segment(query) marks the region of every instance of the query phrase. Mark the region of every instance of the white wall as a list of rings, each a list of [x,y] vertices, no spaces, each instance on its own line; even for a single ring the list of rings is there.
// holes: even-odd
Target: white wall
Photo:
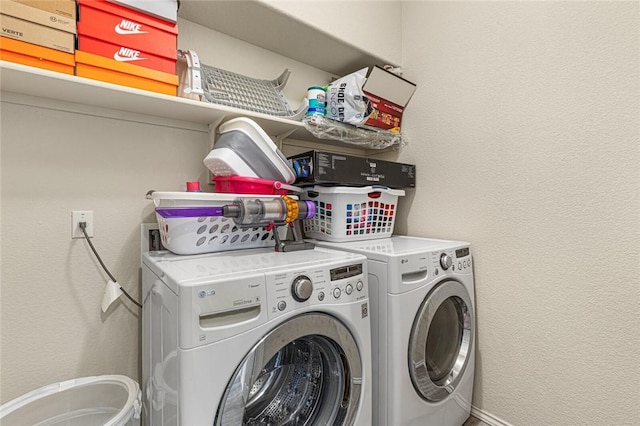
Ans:
[[[207,132],[181,130],[9,103],[2,101],[2,210],[1,397],[4,402],[25,392],[50,383],[89,375],[124,374],[138,380],[139,338],[139,310],[129,302],[119,302],[104,315],[99,311],[106,277],[85,240],[71,240],[71,210],[92,210],[94,214],[94,244],[108,267],[122,285],[139,302],[140,223],[154,221],[153,210],[144,194],[150,189],[183,190],[185,181],[206,179],[201,162],[209,149]]]
[[[405,2],[403,12],[403,65],[406,77],[419,87],[407,109],[405,130],[411,142],[398,159],[418,162],[415,194],[402,201],[401,208],[410,209],[404,231],[415,235],[469,240],[475,257],[478,343],[474,406],[514,425],[634,425],[640,422],[638,398],[640,337],[638,314],[640,306],[640,65],[640,3],[630,2]]]

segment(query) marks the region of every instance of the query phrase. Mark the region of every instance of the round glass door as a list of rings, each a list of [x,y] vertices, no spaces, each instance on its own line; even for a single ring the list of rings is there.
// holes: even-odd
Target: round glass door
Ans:
[[[433,402],[441,401],[453,392],[461,379],[473,349],[474,315],[471,300],[465,288],[460,282],[451,280],[442,282],[431,291],[422,304],[414,321],[409,342],[409,371],[414,388],[423,399]]]
[[[344,425],[353,423],[360,400],[362,381],[362,367],[360,353],[351,333],[342,322],[328,315],[315,313],[301,315],[284,322],[258,342],[242,361],[228,384],[217,412],[215,424],[221,426],[234,425],[263,426]]]

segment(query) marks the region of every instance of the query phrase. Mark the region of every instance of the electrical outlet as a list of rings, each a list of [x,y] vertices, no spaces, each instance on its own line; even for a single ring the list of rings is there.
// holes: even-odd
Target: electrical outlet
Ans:
[[[72,228],[71,226],[72,236],[71,234],[72,239],[84,238],[84,235],[79,225],[80,222],[86,222],[86,227],[85,229],[89,237],[93,237],[93,211],[72,211]]]
[[[141,251],[142,253],[150,251],[166,250],[162,243],[159,228],[157,223],[141,223]]]

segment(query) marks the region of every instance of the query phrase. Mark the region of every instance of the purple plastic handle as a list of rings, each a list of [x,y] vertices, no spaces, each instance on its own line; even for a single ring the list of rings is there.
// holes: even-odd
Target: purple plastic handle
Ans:
[[[219,216],[223,216],[223,207],[199,207],[177,208],[173,207],[171,208],[155,208],[156,212],[163,218],[183,218],[198,217]]]
[[[204,217],[216,216],[219,217],[223,216],[223,207],[212,207],[204,206],[202,207],[181,207],[159,208],[155,208],[156,212],[163,218],[181,218]],[[316,216],[316,207],[314,202],[306,200],[304,202],[307,208],[306,214],[303,219],[310,219]]]
[[[307,208],[307,213],[303,219],[310,219],[316,216],[316,206],[314,202],[313,201],[305,200],[304,203],[306,204]]]

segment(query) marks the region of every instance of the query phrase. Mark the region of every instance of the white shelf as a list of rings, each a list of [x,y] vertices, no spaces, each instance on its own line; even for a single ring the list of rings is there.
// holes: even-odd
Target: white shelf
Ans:
[[[97,115],[105,115],[124,120],[143,122],[158,125],[193,128],[207,131],[210,125],[216,126],[224,121],[241,116],[251,118],[259,124],[269,136],[282,140],[288,138],[307,142],[311,145],[329,145],[358,150],[367,154],[382,151],[343,142],[316,138],[300,122],[245,110],[146,91],[22,65],[0,60],[0,88],[2,101]]]
[[[181,18],[228,35],[339,76],[346,75],[356,70],[376,64],[385,64],[398,65],[333,36],[317,28],[312,27],[262,2],[254,1],[223,1],[181,0],[178,14]]]
[[[161,94],[35,68],[4,61],[0,61],[0,88],[5,102],[9,97],[12,101],[17,98],[9,95],[16,94],[91,107],[104,108],[118,112],[136,114],[138,122],[146,117],[155,124],[161,119],[190,123],[205,129],[211,124],[217,124],[224,120],[242,116],[252,118],[273,137],[288,136],[295,139],[315,141],[319,143],[328,143],[316,139],[304,127],[302,123],[286,119],[224,106]]]

